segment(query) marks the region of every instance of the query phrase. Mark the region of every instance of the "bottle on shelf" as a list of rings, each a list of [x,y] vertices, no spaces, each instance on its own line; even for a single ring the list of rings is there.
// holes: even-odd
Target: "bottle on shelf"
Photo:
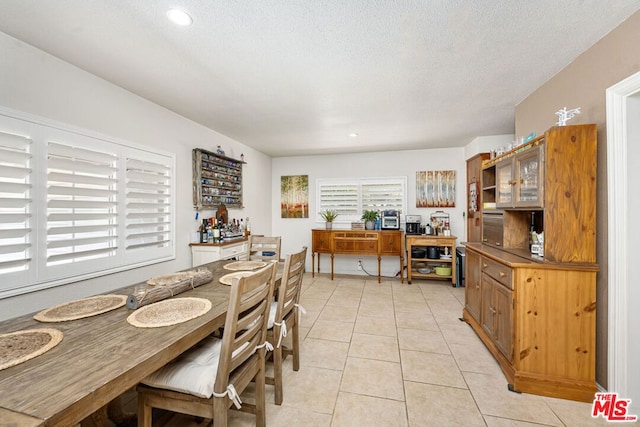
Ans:
[[[207,219],[203,219],[201,224],[200,225],[199,229],[200,235],[200,243],[207,243],[208,236],[207,235]]]
[[[214,218],[213,221],[214,223],[212,233],[213,231],[213,242],[218,244],[221,240],[221,233],[220,226],[218,220]]]
[[[207,242],[210,243],[214,243],[213,240],[213,232],[212,219],[210,218],[208,219],[207,228]]]
[[[246,236],[250,236],[251,232],[250,220],[249,217],[246,217],[246,221],[245,226],[246,234],[245,234]]]
[[[535,226],[535,212],[531,212],[531,223],[529,229],[529,249],[531,252],[532,246],[534,244]]]

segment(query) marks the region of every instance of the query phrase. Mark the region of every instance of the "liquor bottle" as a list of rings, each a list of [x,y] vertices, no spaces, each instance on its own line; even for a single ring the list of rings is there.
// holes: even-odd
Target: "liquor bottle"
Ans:
[[[213,235],[213,242],[215,243],[219,243],[221,240],[221,233],[220,226],[218,220],[214,218]]]
[[[240,230],[242,234],[243,237],[245,237],[247,236],[246,232],[245,223],[244,225],[244,221],[241,217],[240,222]]]
[[[250,220],[248,216],[246,219],[245,230],[246,228],[246,236],[250,236],[251,232]]]
[[[199,228],[200,236],[200,243],[207,243],[208,236],[207,233],[207,225],[208,221],[206,218],[202,220],[202,223]]]
[[[207,239],[208,243],[214,243],[213,238],[213,233],[212,218],[209,218],[207,226]]]
[[[531,251],[532,246],[534,242],[535,226],[535,212],[531,212],[531,222],[529,230],[529,250]]]

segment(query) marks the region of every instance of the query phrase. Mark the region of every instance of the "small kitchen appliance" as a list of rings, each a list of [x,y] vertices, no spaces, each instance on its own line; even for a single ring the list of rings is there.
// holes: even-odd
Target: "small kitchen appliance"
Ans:
[[[396,230],[400,229],[400,214],[398,210],[383,210],[381,217],[382,222],[381,227],[383,229],[389,229]]]
[[[406,231],[406,235],[421,235],[421,215],[405,215]]]

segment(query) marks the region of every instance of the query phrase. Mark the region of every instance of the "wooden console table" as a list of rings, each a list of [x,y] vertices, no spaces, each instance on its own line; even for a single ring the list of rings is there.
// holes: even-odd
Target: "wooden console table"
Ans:
[[[338,230],[312,229],[312,277],[315,277],[315,254],[318,253],[318,272],[320,272],[320,253],[326,253],[331,255],[331,279],[334,279],[334,254],[377,256],[378,264],[378,283],[381,283],[381,256],[398,256],[400,260],[400,278],[403,283],[404,253],[404,232],[400,230]]]

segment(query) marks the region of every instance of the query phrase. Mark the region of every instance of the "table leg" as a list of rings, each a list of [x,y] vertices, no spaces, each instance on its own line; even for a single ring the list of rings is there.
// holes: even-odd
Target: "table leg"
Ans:
[[[316,277],[315,276],[315,253],[313,252],[311,253],[312,257],[312,278]]]
[[[335,254],[331,253],[331,280],[334,280],[334,255]]]
[[[378,283],[381,283],[381,258],[382,257],[378,256]]]

